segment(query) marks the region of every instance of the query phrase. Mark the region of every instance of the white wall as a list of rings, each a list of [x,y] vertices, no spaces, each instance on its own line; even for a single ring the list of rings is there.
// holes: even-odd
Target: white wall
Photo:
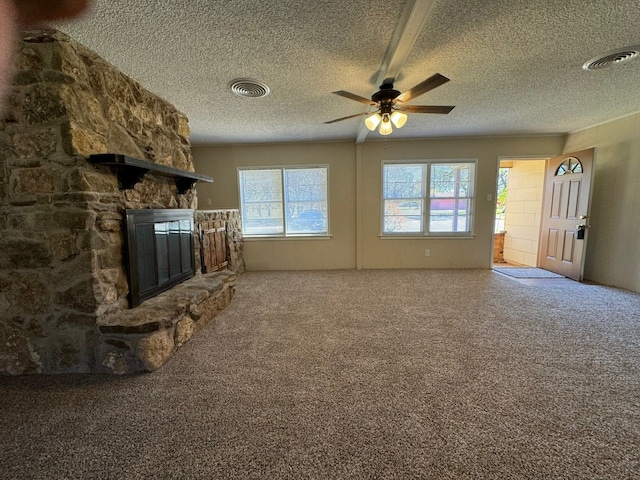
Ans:
[[[587,234],[587,245],[584,278],[601,283],[640,292],[640,114],[638,114],[571,134],[567,137],[563,152],[569,153],[595,147],[595,165],[590,217],[588,222],[591,226]]]
[[[252,239],[245,242],[245,259],[248,270],[383,268],[491,268],[497,168],[499,157],[550,156],[560,154],[564,140],[562,136],[539,136],[535,137],[505,137],[457,138],[411,141],[371,140],[356,146],[353,142],[220,146],[193,146],[192,151],[197,172],[213,176],[214,184],[197,184],[200,208],[239,208],[237,170],[238,166],[261,166],[329,164],[330,224],[331,238],[326,240],[302,239]],[[477,159],[477,198],[474,237],[466,239],[437,239],[431,238],[381,239],[381,167],[384,160],[409,160],[413,159]],[[425,258],[424,249],[430,249],[431,255]]]
[[[544,183],[546,160],[517,160],[512,162],[509,170],[505,222],[505,229],[504,258],[507,263],[537,267],[537,261]]]

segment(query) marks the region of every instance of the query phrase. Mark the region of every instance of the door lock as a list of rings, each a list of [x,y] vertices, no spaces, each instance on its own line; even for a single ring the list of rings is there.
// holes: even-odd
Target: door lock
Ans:
[[[576,235],[576,239],[578,239],[583,240],[585,236],[585,232],[588,227],[589,229],[589,225],[585,224],[578,224],[580,225],[576,225],[577,230]]]

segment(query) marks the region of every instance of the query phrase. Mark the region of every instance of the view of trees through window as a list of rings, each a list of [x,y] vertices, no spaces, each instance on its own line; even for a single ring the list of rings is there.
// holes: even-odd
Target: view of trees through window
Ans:
[[[239,170],[239,179],[241,202],[241,211],[244,234],[248,236],[255,235],[326,235],[328,231],[327,206],[327,166],[300,168],[295,167],[287,168],[243,169]]]
[[[509,168],[499,168],[498,175],[496,208],[495,233],[499,233],[504,231],[505,227],[506,206],[507,196],[508,178]]]
[[[432,162],[434,163],[385,164],[383,168],[383,233],[415,233],[419,234],[438,233],[451,233],[470,232],[473,206],[475,167],[474,162]]]

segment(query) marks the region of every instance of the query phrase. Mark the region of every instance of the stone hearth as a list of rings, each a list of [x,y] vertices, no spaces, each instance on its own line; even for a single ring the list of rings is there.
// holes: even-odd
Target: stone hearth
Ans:
[[[0,372],[9,374],[77,372],[126,373],[155,370],[199,328],[207,324],[233,297],[236,274],[243,270],[241,237],[238,211],[198,211],[195,186],[178,189],[172,179],[149,172],[136,185],[123,187],[111,166],[96,166],[87,161],[91,154],[116,153],[193,173],[187,118],[168,103],[142,87],[94,53],[56,30],[25,31],[17,50],[15,86],[0,124],[0,335]],[[128,298],[129,288],[124,259],[124,223],[125,209],[156,209],[177,208],[194,210],[196,224],[205,219],[226,218],[229,270],[203,275],[199,269],[194,278],[130,310]],[[196,235],[196,268],[199,264],[199,246]]]

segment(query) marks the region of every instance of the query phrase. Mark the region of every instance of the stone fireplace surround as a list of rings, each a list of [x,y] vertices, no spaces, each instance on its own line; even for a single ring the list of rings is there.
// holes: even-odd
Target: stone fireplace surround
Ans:
[[[169,168],[193,173],[187,118],[174,107],[148,91],[91,51],[56,30],[25,31],[16,55],[15,84],[0,124],[0,374],[93,372],[122,374],[155,370],[168,360],[175,350],[226,307],[233,296],[237,273],[243,272],[242,241],[238,210],[198,211],[195,186],[177,188],[174,180],[149,172],[137,183],[123,188],[113,167],[94,165],[86,160],[93,154],[118,153]],[[223,219],[227,224],[228,270],[207,274],[197,271],[195,277],[131,309],[128,304],[129,287],[124,260],[124,223],[125,209],[176,208],[195,210],[195,224],[205,221]],[[196,268],[199,264],[199,247],[196,241]]]

